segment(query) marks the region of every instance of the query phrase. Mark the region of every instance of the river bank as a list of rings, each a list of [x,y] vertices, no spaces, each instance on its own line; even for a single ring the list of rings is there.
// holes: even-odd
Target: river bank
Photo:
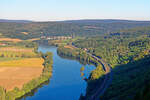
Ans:
[[[102,68],[106,67],[104,66],[103,66],[102,62],[96,59],[94,59],[96,58],[92,56],[83,50],[79,48],[75,48],[70,46],[71,47],[67,46],[68,47],[64,46],[60,46],[58,49],[58,51],[57,51],[59,55],[65,56],[68,57],[66,56],[73,58],[73,59],[77,59],[82,62],[85,62],[93,64],[96,66],[96,69],[92,71],[90,75],[87,80],[88,85],[86,90],[86,94],[85,96],[81,95],[80,100],[90,100],[92,95],[96,93],[93,92],[97,92],[97,89],[100,91],[104,91],[104,89],[103,89],[106,82],[106,80],[108,80],[106,76],[108,75],[104,73],[108,73],[104,71],[106,70]],[[98,85],[100,84],[104,84],[101,87]],[[96,94],[97,95],[96,98],[98,98],[100,97]],[[101,88],[99,89],[98,89],[99,87]],[[110,83],[109,81],[108,83]]]
[[[18,85],[14,88],[8,91],[8,90],[6,91],[3,86],[2,88],[1,86],[0,91],[0,100],[15,100],[21,98],[25,95],[31,92],[36,88],[38,87],[45,82],[49,80],[49,79],[52,75],[52,66],[53,62],[52,57],[52,53],[40,53],[36,52],[36,46],[34,46],[34,49],[29,52],[28,50],[27,53],[22,53],[22,50],[26,50],[25,48],[23,49],[18,49],[19,46],[17,46],[14,52],[14,46],[11,50],[9,46],[9,53],[10,51],[12,56],[12,54],[16,57],[20,56],[21,57],[16,60],[10,60],[3,62],[0,63],[1,66],[9,66],[6,68],[13,69],[8,71],[10,72],[8,74],[11,72],[13,74],[12,72],[15,70],[16,71],[18,70],[20,72],[14,72],[17,74],[15,75],[25,75],[29,73],[30,71],[32,75],[32,71],[30,67],[30,66],[34,65],[36,69],[37,66],[42,66],[42,69],[40,74],[35,78],[34,76],[34,78],[30,76],[30,80],[28,80],[25,84],[24,82],[20,88],[18,88]],[[24,70],[27,70],[27,72],[23,74],[21,72],[24,67]],[[15,53],[16,51],[17,50],[21,50],[21,52],[22,54]],[[33,56],[37,58],[28,58],[29,56],[31,57]],[[2,57],[8,56],[8,52],[7,50],[7,55],[6,55]],[[42,59],[42,61],[39,61],[38,58]],[[1,51],[1,53],[5,53],[5,51]],[[9,83],[13,86],[11,83],[11,80],[8,81],[10,81]],[[10,74],[8,77],[8,78],[11,77]],[[17,70],[16,68],[16,66],[18,66]],[[24,54],[28,54],[27,56]],[[37,70],[33,70],[33,72],[35,71]],[[5,76],[6,78],[6,75],[2,75]],[[15,76],[11,76],[13,77],[15,77]],[[19,79],[18,76],[17,79]],[[3,73],[6,74],[8,73]],[[6,46],[5,48],[7,48]],[[24,78],[23,76],[22,78]],[[14,82],[13,80],[12,82]],[[14,85],[16,85],[15,83]],[[25,55],[22,55],[23,54]],[[41,65],[38,65],[39,64]]]
[[[46,99],[55,100],[62,100],[60,99],[67,100],[77,100],[79,99],[81,94],[85,95],[86,93],[87,82],[84,79],[83,81],[83,77],[86,78],[88,78],[92,70],[93,70],[96,68],[92,65],[82,64],[76,60],[74,60],[67,58],[60,57],[57,52],[57,47],[45,45],[39,45],[39,47],[38,51],[40,52],[40,51],[44,53],[48,52],[52,52],[53,54],[53,75],[50,79],[50,83],[46,85],[44,85],[35,92],[34,95],[25,97],[25,100],[43,100],[41,99],[48,100]],[[84,72],[83,70],[84,76],[81,76],[80,68],[84,66]]]

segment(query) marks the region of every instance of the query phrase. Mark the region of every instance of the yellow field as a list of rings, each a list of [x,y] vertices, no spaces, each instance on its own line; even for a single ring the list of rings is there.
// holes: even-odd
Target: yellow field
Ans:
[[[16,42],[20,42],[23,41],[19,39],[7,38],[0,38],[0,41],[7,41]]]
[[[22,86],[26,83],[27,83],[31,80],[40,76],[42,73],[44,67],[42,65],[44,61],[42,58],[25,58],[27,59],[16,60],[6,61],[0,62],[0,86],[4,87],[7,91],[14,89],[15,87],[22,88]]]
[[[0,85],[8,91],[9,91],[17,87],[21,89],[24,84],[27,83],[33,79],[38,77],[42,74],[44,66],[43,67],[44,59],[40,58],[34,51],[34,48],[30,48],[20,47],[15,46],[13,47],[0,47]],[[22,41],[20,40],[11,39],[5,38],[0,38],[0,41],[7,40],[5,41],[11,40],[17,42]]]
[[[42,58],[24,58],[26,59],[14,60],[0,62],[0,67],[44,67],[42,65],[44,61]]]

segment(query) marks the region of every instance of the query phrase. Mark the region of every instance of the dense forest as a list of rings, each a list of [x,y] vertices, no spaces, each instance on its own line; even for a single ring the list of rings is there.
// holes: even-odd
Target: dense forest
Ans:
[[[97,56],[102,57],[105,61],[109,62],[112,66],[119,64],[125,64],[129,62],[137,60],[143,57],[145,56],[143,55],[148,55],[149,51],[149,45],[150,41],[149,35],[150,31],[150,27],[147,27],[143,28],[138,28],[126,30],[122,30],[122,32],[112,33],[109,34],[105,36],[97,37],[92,37],[83,39],[79,39],[74,42],[74,46],[75,45],[80,48],[86,48],[90,51],[89,52]]]
[[[58,36],[65,35],[86,36],[90,36],[101,35],[105,33],[115,32],[119,30],[132,28],[137,27],[139,27],[150,26],[150,22],[146,21],[136,21],[118,20],[79,20],[77,21],[67,21],[49,22],[30,22],[26,23],[8,22],[0,22],[0,35],[2,35],[6,37],[17,38],[21,39],[25,39],[38,38],[42,36]]]
[[[136,28],[123,30],[108,34],[104,36],[98,37],[91,37],[83,39],[78,39],[72,44],[80,48],[87,48],[89,52],[96,56],[101,58],[110,64],[113,68],[113,74],[114,72],[113,80],[111,85],[107,90],[101,99],[108,100],[127,100],[135,98],[139,98],[141,100],[147,100],[149,99],[144,99],[142,98],[147,98],[149,97],[148,90],[150,76],[149,77],[150,65],[149,67],[150,61],[150,54],[149,56],[150,48],[150,39],[149,35],[150,31],[150,27],[146,27],[142,28]],[[142,94],[141,90],[142,91],[144,92]],[[143,96],[147,95],[146,96],[146,97]]]

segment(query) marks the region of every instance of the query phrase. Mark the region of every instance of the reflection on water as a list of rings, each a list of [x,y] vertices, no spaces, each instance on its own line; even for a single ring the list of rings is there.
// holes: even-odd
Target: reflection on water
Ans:
[[[31,97],[34,96],[34,95],[38,90],[39,89],[45,85],[45,86],[49,84],[51,82],[49,80],[45,82],[38,86],[38,87],[34,89],[29,93],[28,93],[22,97],[21,97],[15,100],[26,100],[27,97]]]
[[[83,79],[87,78],[83,76],[86,75],[84,73],[85,67],[83,65],[80,69],[80,71],[82,79]]]
[[[48,51],[52,52],[53,54],[53,63],[54,61],[53,68],[53,74],[50,80],[51,81],[46,84],[48,85],[41,85],[40,88],[36,89],[31,93],[25,96],[22,100],[78,100],[81,94],[85,94],[86,90],[87,84],[85,80],[82,79],[87,78],[88,78],[89,75],[91,71],[95,69],[96,68],[92,65],[87,65],[86,62],[79,61],[81,62],[74,60],[69,59],[71,58],[61,57],[57,53],[57,49],[56,47],[46,46],[40,45],[39,47],[39,51],[41,51],[44,53]],[[81,71],[81,69],[84,65],[84,69],[85,70]],[[81,74],[82,73],[82,76]]]
[[[88,63],[86,61],[78,59],[75,59],[75,58],[63,55],[62,55],[58,53],[59,56],[64,59],[73,60],[78,61],[80,64],[85,65],[90,64]],[[91,64],[93,63],[89,63]]]

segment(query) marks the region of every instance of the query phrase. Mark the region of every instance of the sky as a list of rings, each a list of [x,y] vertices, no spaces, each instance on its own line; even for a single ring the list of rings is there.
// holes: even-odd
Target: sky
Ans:
[[[150,20],[150,0],[0,0],[0,19],[6,19],[25,20],[44,21],[49,21],[68,20],[87,19],[120,19],[139,20]]]

